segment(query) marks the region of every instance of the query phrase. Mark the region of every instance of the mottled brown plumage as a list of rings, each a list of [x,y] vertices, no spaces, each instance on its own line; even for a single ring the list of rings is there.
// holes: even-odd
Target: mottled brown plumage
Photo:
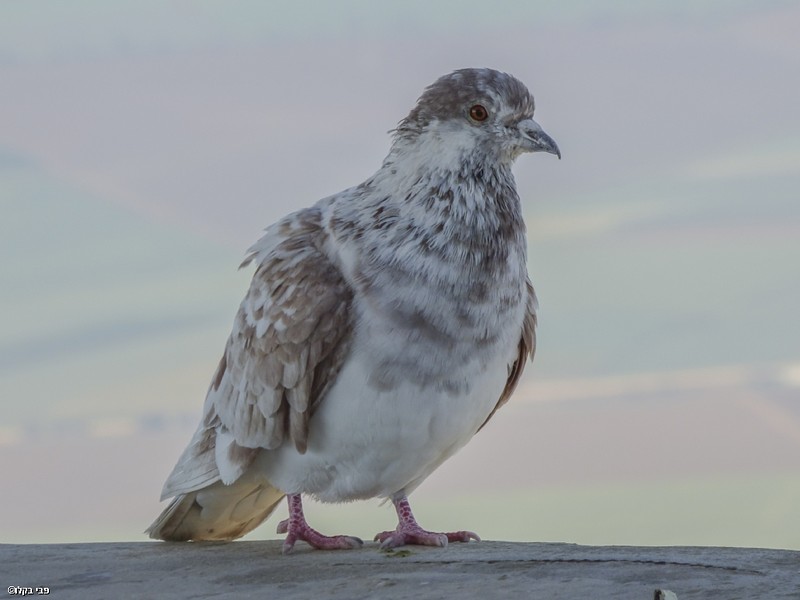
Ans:
[[[352,548],[361,542],[348,536],[326,537],[310,528],[302,515],[301,493],[329,502],[375,497],[390,497],[398,510],[399,528],[377,536],[385,547],[409,543],[436,544],[477,539],[470,531],[436,534],[422,530],[414,520],[405,496],[474,435],[511,396],[535,347],[536,299],[526,268],[525,225],[510,166],[522,151],[543,151],[560,155],[557,146],[532,119],[534,100],[523,84],[509,75],[486,69],[466,69],[447,75],[428,87],[396,130],[392,147],[380,170],[365,182],[282,219],[253,247],[243,265],[255,264],[255,272],[207,395],[202,423],[164,486],[163,497],[177,496],[148,531],[152,537],[167,539],[231,539],[244,534],[267,517],[284,494],[289,496],[290,518],[278,527],[287,534],[286,551],[300,538],[319,548]]]

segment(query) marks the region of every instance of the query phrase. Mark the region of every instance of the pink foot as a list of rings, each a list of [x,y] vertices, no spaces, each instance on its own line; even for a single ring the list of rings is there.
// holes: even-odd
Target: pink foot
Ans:
[[[283,554],[292,553],[295,543],[299,540],[305,541],[314,548],[323,550],[346,549],[358,548],[363,545],[363,541],[357,537],[340,535],[336,536],[325,536],[309,526],[306,521],[303,512],[300,494],[289,494],[287,498],[289,506],[289,518],[280,522],[277,528],[277,534],[288,534],[283,544]]]
[[[411,510],[407,497],[403,495],[393,500],[398,516],[399,522],[397,528],[393,531],[387,531],[377,534],[373,540],[381,542],[381,549],[393,548],[405,545],[420,545],[445,547],[450,542],[468,542],[472,539],[480,542],[480,537],[472,531],[461,531],[445,533],[432,532],[425,530],[418,525]]]

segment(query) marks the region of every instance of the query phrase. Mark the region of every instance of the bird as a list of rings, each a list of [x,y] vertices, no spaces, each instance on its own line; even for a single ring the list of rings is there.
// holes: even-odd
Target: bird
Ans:
[[[511,166],[522,153],[543,152],[562,157],[557,144],[534,119],[534,98],[525,85],[511,74],[488,68],[464,68],[446,74],[424,89],[413,108],[394,128],[389,153],[373,175],[361,183],[286,216],[265,229],[263,236],[249,249],[241,266],[256,268],[206,395],[201,422],[163,487],[162,499],[173,499],[146,532],[153,538],[171,541],[234,540],[262,524],[286,497],[289,515],[276,529],[286,536],[281,549],[288,555],[299,540],[322,550],[358,548],[364,543],[354,535],[326,535],[309,526],[303,511],[303,497],[333,503],[378,498],[393,503],[399,521],[395,529],[378,533],[374,538],[384,550],[406,545],[446,546],[450,542],[480,541],[473,531],[436,532],[423,529],[414,516],[407,496],[476,434],[509,399],[536,347],[537,301],[527,270],[526,228]]]

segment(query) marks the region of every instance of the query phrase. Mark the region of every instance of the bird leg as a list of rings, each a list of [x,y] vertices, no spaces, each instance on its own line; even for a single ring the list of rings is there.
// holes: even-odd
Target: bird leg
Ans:
[[[421,528],[416,521],[405,493],[392,498],[399,520],[397,528],[393,531],[387,531],[377,534],[373,540],[381,542],[381,548],[385,549],[408,545],[420,545],[445,547],[450,542],[468,542],[471,538],[480,542],[480,537],[472,531],[460,531],[445,533],[430,532]]]
[[[316,549],[328,550],[357,548],[363,545],[363,541],[357,537],[341,535],[333,536],[325,536],[308,525],[304,516],[300,494],[288,494],[287,498],[289,509],[289,518],[282,521],[278,524],[277,533],[282,534],[288,534],[283,544],[283,553],[288,554],[292,552],[296,541],[303,540]]]

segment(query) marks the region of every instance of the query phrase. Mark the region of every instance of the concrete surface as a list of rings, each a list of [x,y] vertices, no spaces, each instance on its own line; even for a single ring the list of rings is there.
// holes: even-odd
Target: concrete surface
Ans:
[[[293,555],[282,556],[278,540],[249,542],[172,544],[155,542],[33,545],[0,545],[0,582],[18,595],[26,588],[48,587],[52,598],[213,598],[348,599],[505,598],[651,600],[656,589],[671,590],[679,600],[700,599],[800,599],[800,552],[733,548],[704,548],[594,547],[565,544],[493,542],[454,544],[445,549],[412,547],[384,553],[370,542],[361,550],[325,552],[314,551],[300,542]]]

